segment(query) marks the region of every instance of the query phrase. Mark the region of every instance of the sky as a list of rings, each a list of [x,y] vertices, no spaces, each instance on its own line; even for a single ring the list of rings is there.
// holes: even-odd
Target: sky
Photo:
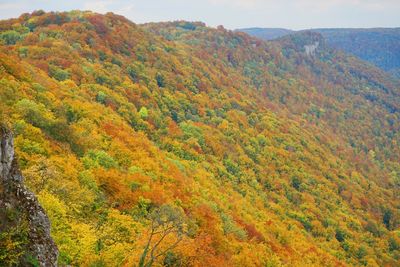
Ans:
[[[97,1],[91,0],[0,0],[0,20],[19,16],[20,14],[40,9],[47,11],[89,10],[100,13],[113,12],[124,16],[136,23],[155,22],[177,20],[201,21],[212,27],[222,25],[226,28],[233,29],[251,27],[273,27],[286,28],[294,30],[316,28],[359,28],[382,27],[400,27],[400,0],[101,0]]]

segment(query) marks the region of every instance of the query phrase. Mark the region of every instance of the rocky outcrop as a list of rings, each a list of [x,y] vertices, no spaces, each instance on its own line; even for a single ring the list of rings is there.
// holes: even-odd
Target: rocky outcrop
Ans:
[[[58,250],[50,235],[50,222],[44,210],[40,205],[34,194],[28,190],[23,184],[23,178],[18,165],[14,150],[12,133],[4,127],[0,125],[0,232],[6,233],[12,229],[20,229],[19,224],[26,223],[26,234],[25,245],[22,238],[16,243],[21,247],[19,252],[16,265],[21,266],[37,265],[44,266],[57,266]],[[13,248],[18,246],[9,246]]]
[[[317,41],[313,44],[305,45],[304,47],[306,55],[309,56],[315,56],[315,53],[319,45],[319,42]]]

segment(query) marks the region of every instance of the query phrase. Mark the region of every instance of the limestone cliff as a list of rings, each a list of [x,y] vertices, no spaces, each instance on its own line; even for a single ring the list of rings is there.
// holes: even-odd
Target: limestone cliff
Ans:
[[[57,266],[58,250],[50,235],[50,223],[48,218],[34,194],[28,190],[23,183],[23,178],[18,165],[14,150],[12,133],[4,127],[0,125],[0,247],[0,265],[33,266]]]

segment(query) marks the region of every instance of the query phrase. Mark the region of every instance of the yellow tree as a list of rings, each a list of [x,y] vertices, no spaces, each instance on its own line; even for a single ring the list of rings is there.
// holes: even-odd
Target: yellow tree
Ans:
[[[187,233],[187,225],[185,221],[185,216],[182,210],[177,207],[165,204],[151,213],[150,217],[151,225],[150,233],[139,262],[139,267],[150,267],[159,258],[166,255],[170,251],[174,249],[182,240]],[[169,236],[175,236],[175,240],[171,243],[163,246],[163,241],[164,243]]]

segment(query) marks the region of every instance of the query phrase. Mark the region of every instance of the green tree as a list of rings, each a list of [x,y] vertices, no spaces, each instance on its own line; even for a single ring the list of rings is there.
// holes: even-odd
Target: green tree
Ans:
[[[387,209],[386,208],[383,214],[383,222],[386,227],[386,228],[390,230],[391,223],[392,217],[393,214],[391,210]]]
[[[59,81],[63,81],[70,78],[70,74],[69,72],[58,67],[53,65],[50,65],[49,68],[49,72],[50,76],[54,78]]]
[[[117,167],[117,163],[113,157],[112,157],[106,152],[102,150],[91,150],[87,152],[87,153],[82,159],[84,166],[88,169],[92,167],[102,167],[108,169],[112,168]]]
[[[338,228],[337,227],[335,235],[336,239],[340,242],[344,242],[346,238],[346,234],[342,229]]]
[[[159,73],[157,73],[156,76],[157,85],[160,87],[165,87],[165,78],[163,74]]]
[[[148,113],[148,109],[145,107],[141,107],[139,111],[139,114],[142,119],[147,119],[149,115]]]
[[[388,245],[389,251],[394,252],[392,251],[400,250],[400,244],[394,237],[390,237],[388,241]]]
[[[299,177],[295,176],[293,176],[291,180],[291,183],[292,187],[299,191],[301,186],[301,181]]]
[[[5,31],[0,34],[0,38],[4,44],[9,45],[13,45],[20,40],[21,40],[22,37],[21,36],[19,33],[13,30],[8,30],[10,31]]]

